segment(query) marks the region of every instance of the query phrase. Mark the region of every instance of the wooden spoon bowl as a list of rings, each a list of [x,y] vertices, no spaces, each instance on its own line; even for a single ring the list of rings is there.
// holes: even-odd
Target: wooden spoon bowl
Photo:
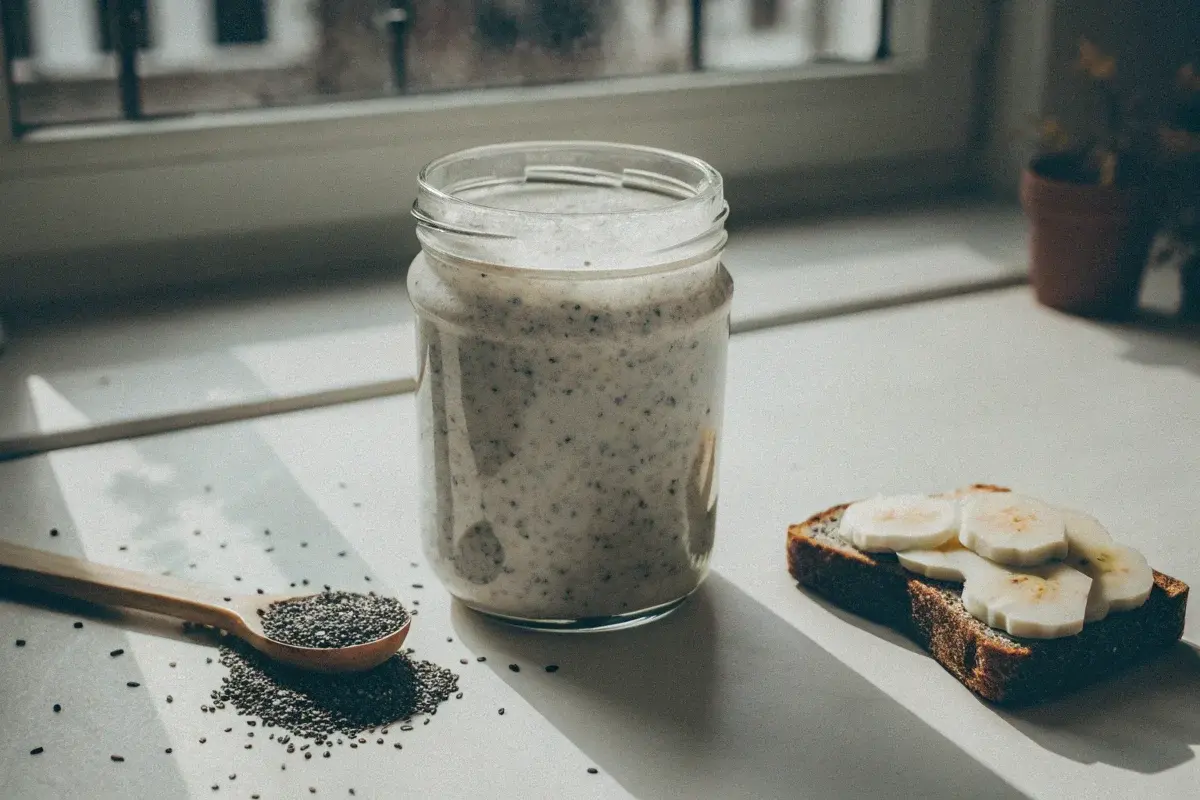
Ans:
[[[360,644],[333,648],[316,648],[293,645],[269,637],[264,631],[259,610],[264,612],[274,603],[296,601],[313,595],[236,595],[228,602],[223,602],[221,607],[229,613],[229,623],[218,626],[245,641],[259,651],[277,661],[308,670],[323,672],[352,672],[368,670],[383,663],[401,648],[410,630],[411,617],[405,619],[401,627],[378,639]]]

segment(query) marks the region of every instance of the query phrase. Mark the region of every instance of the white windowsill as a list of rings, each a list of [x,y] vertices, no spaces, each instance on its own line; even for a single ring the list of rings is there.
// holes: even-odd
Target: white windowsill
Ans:
[[[969,159],[974,60],[985,21],[976,4],[907,0],[896,5],[895,59],[883,64],[817,64],[794,70],[701,73],[409,97],[40,132],[26,141],[0,143],[0,303],[126,291],[158,284],[182,285],[276,271],[323,272],[347,263],[402,263],[414,248],[408,209],[420,167],[446,152],[504,140],[591,139],[622,141],[682,151],[709,161],[726,176],[730,201],[740,223],[816,204],[959,189],[974,175]]]
[[[0,455],[169,427],[198,424],[410,390],[414,373],[411,318],[402,276],[254,298],[224,298],[169,312],[111,315],[103,319],[15,325],[8,350],[0,358]],[[1024,274],[1024,222],[1017,208],[975,206],[825,218],[735,231],[725,258],[736,284],[733,319],[735,333],[856,311],[874,306],[1018,282]]]

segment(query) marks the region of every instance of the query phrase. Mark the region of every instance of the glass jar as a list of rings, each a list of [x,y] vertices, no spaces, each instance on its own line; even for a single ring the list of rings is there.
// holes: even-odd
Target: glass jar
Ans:
[[[663,150],[593,142],[535,142],[488,146],[442,157],[422,170],[414,209],[422,251],[411,265],[407,286],[418,317],[418,409],[422,465],[423,547],[432,567],[450,592],[472,608],[521,625],[560,629],[603,629],[637,624],[667,614],[695,590],[707,573],[716,516],[718,443],[721,429],[732,281],[721,262],[727,213],[720,174],[701,160]]]

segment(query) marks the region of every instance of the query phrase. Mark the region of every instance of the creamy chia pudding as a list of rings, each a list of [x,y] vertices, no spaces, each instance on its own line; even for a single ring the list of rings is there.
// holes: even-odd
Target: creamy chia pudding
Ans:
[[[718,259],[724,240],[722,210],[691,214],[684,223],[715,217],[698,230],[644,230],[647,223],[681,222],[676,206],[691,202],[679,186],[668,184],[668,193],[627,186],[557,185],[529,180],[527,167],[522,181],[456,191],[455,201],[539,218],[576,215],[532,247],[512,247],[512,240],[479,243],[471,234],[427,228],[422,231],[423,252],[411,265],[407,285],[418,314],[420,373],[417,403],[421,431],[423,538],[426,555],[448,590],[475,609],[530,624],[567,627],[601,627],[652,618],[673,607],[695,589],[707,572],[715,524],[717,449],[721,424],[732,281]],[[719,176],[699,161],[701,179],[715,180],[719,199]],[[646,240],[670,245],[660,255],[646,248]],[[490,260],[479,259],[480,249],[493,251]]]

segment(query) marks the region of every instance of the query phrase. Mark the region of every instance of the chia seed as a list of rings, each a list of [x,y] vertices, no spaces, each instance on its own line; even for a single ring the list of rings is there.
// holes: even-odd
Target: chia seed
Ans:
[[[559,670],[559,666],[554,664],[544,666],[547,673],[554,673]]]
[[[295,600],[272,603],[262,618],[264,631],[269,637],[285,643],[304,647],[325,648],[345,647],[375,641],[400,629],[408,621],[408,614],[397,600],[374,594],[325,591],[318,594]]]
[[[56,713],[60,713],[62,709],[61,705],[57,703],[55,703],[52,708],[53,712]]]
[[[457,690],[458,676],[434,663],[411,660],[406,654],[397,654],[372,670],[357,673],[325,674],[300,670],[274,662],[238,640],[231,639],[221,646],[221,662],[229,671],[220,688],[212,693],[213,700],[227,702],[238,714],[256,717],[263,725],[280,728],[297,737],[319,743],[326,743],[335,735],[356,738],[361,732],[421,714],[431,714]],[[281,735],[276,740],[291,750],[293,746]]]

